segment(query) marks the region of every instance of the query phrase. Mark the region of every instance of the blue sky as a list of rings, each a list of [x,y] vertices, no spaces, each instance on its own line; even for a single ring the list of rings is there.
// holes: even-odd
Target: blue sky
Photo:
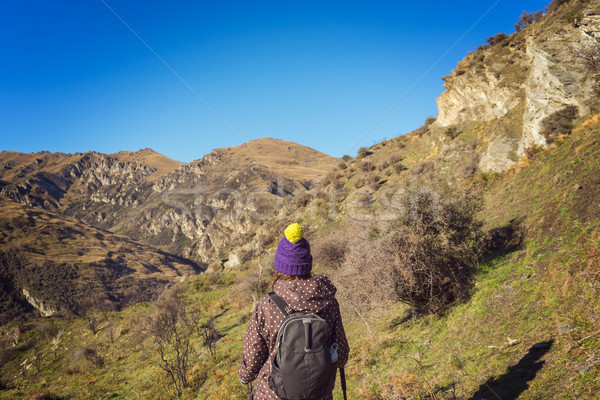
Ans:
[[[3,0],[0,5],[0,150],[82,152],[93,150],[105,153],[149,147],[176,160],[189,162],[219,147],[234,146],[259,137],[275,137],[309,146],[334,156],[355,155],[358,148],[414,130],[429,116],[437,114],[435,99],[443,90],[441,79],[470,51],[498,32],[512,33],[520,12],[543,10],[548,1],[485,0],[456,2],[346,1],[249,1],[243,2],[96,0],[64,1]]]

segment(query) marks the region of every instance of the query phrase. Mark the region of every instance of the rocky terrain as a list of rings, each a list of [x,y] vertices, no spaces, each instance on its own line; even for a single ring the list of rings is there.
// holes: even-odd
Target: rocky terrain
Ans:
[[[547,15],[518,32],[496,43],[484,47],[461,61],[451,75],[444,77],[446,90],[437,100],[439,114],[436,119],[436,125],[443,126],[459,125],[468,122],[486,122],[498,119],[516,120],[517,127],[509,132],[498,132],[486,138],[487,146],[481,154],[479,166],[483,171],[504,171],[523,157],[528,147],[547,145],[547,140],[542,133],[542,121],[566,106],[576,106],[580,116],[588,114],[597,97],[593,81],[583,65],[579,52],[595,43],[600,34],[600,6],[595,2],[570,2],[561,5],[562,9],[552,15]]]

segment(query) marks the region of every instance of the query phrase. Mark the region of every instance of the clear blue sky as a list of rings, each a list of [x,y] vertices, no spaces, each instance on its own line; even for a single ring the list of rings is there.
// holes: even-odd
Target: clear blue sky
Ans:
[[[0,150],[82,152],[93,150],[107,153],[148,147],[177,160],[189,162],[218,147],[233,146],[262,136],[294,141],[335,156],[354,155],[358,148],[419,128],[427,116],[437,114],[435,99],[443,90],[441,77],[450,73],[458,61],[492,35],[502,31],[510,34],[521,12],[543,9],[549,1],[532,0],[428,1],[258,1],[233,2],[125,0],[3,0],[0,5]],[[397,102],[396,106],[371,130],[372,126]],[[469,30],[491,7],[490,11],[473,29]],[[122,20],[140,37],[135,37]]]

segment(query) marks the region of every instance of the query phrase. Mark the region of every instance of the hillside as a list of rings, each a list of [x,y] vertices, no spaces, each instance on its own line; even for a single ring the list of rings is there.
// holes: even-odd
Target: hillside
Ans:
[[[37,310],[43,317],[60,313],[64,315],[83,314],[89,309],[101,309],[114,310],[136,302],[153,300],[166,284],[176,282],[201,272],[200,267],[185,259],[165,253],[134,241],[127,237],[89,226],[79,221],[5,200],[0,200],[0,274],[3,287],[0,308],[0,323],[4,324],[14,318],[23,318]]]

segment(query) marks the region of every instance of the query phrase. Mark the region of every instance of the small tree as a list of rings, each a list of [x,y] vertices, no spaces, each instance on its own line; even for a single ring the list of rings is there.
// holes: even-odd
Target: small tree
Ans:
[[[84,318],[86,325],[92,334],[95,335],[97,334],[99,330],[100,322],[99,318],[98,318],[90,313],[88,313]]]
[[[199,326],[199,332],[200,336],[203,340],[203,345],[208,349],[210,354],[214,359],[216,356],[216,344],[222,336],[215,326],[215,317],[211,317],[207,322]]]
[[[155,311],[148,324],[148,330],[154,340],[160,360],[159,366],[165,371],[171,380],[178,397],[183,393],[184,388],[188,387],[189,358],[192,351],[190,341],[196,328],[194,321],[188,312],[188,307],[181,295],[181,290],[177,287],[167,290],[160,296],[155,305]]]
[[[525,11],[523,11],[519,19],[515,25],[515,29],[517,32],[526,27],[530,25],[534,22],[539,20],[543,15],[543,11],[540,10],[534,13],[529,13]]]

